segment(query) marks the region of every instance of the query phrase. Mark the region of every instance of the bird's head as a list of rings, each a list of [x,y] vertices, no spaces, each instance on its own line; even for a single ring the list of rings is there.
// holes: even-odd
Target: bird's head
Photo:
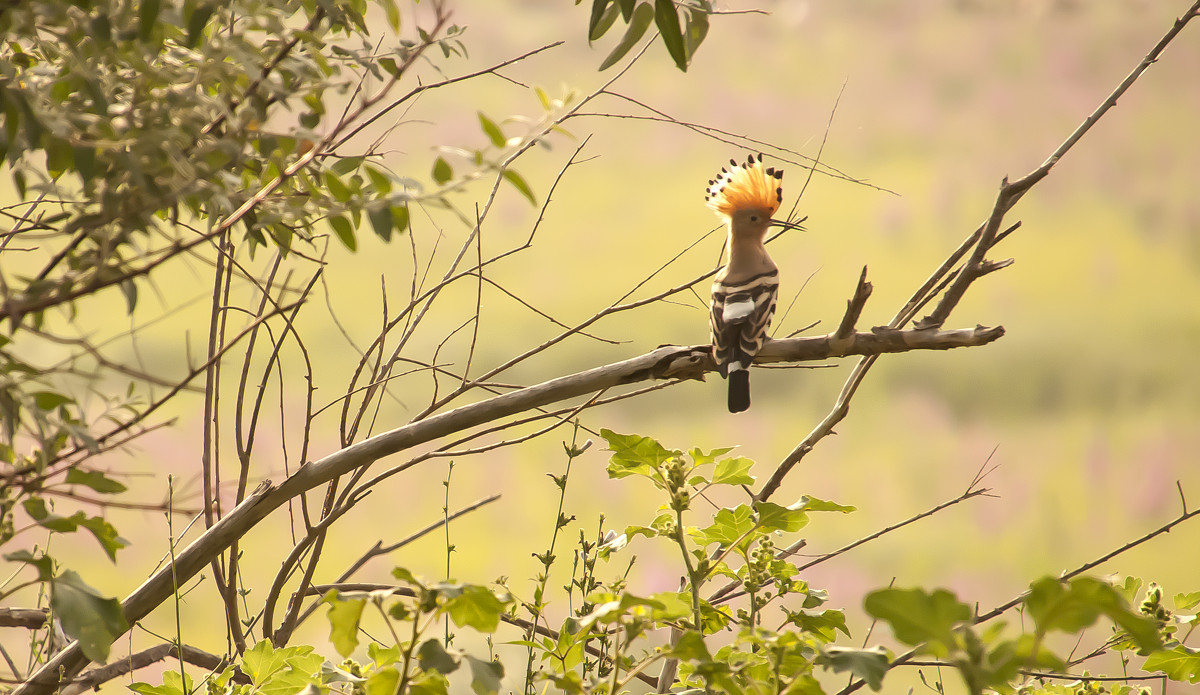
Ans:
[[[782,170],[763,167],[761,154],[749,156],[743,164],[731,159],[729,167],[723,167],[719,175],[709,182],[706,192],[706,204],[719,216],[730,224],[731,231],[736,234],[752,234],[761,239],[765,234],[774,214],[782,201]]]

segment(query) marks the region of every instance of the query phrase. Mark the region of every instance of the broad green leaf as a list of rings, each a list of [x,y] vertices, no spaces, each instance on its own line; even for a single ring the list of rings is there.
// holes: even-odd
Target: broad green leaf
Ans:
[[[101,517],[88,517],[81,511],[71,517],[82,527],[90,531],[105,551],[111,561],[116,562],[116,551],[129,546],[129,542],[121,537],[115,528]]]
[[[409,682],[409,689],[407,695],[447,695],[448,691],[448,681],[444,675],[434,672],[423,672]]]
[[[503,177],[513,185],[531,204],[536,205],[536,199],[532,190],[523,178],[516,172],[510,169],[506,169],[503,173]]]
[[[606,439],[613,454],[607,469],[610,477],[621,478],[631,475],[650,476],[657,467],[671,458],[680,456],[682,452],[667,450],[654,439],[637,435],[627,435],[619,434],[607,429],[601,429],[601,436]]]
[[[1171,649],[1158,651],[1151,653],[1142,667],[1144,671],[1151,672],[1161,671],[1171,680],[1193,683],[1200,682],[1200,650],[1192,649],[1184,645],[1178,645]]]
[[[504,672],[502,664],[497,661],[485,661],[468,655],[464,655],[470,666],[472,677],[471,688],[478,695],[494,695],[499,692]]]
[[[804,509],[795,509],[791,507],[786,507],[770,502],[754,502],[754,508],[758,516],[758,524],[763,530],[768,531],[780,530],[786,532],[793,532],[798,531],[808,524],[808,517]]]
[[[788,612],[788,621],[797,626],[802,631],[815,634],[823,642],[833,642],[836,638],[836,632],[841,632],[850,637],[844,612],[836,609],[827,609],[819,613],[803,610],[795,612]]]
[[[460,627],[470,627],[481,632],[492,633],[497,629],[505,604],[487,587],[476,585],[465,585],[459,594],[446,601],[443,610],[447,611],[454,623]]]
[[[336,200],[340,202],[346,202],[350,200],[351,196],[351,191],[341,180],[337,174],[332,170],[325,170],[323,173],[323,180],[331,196]]]
[[[1176,594],[1173,598],[1174,607],[1178,610],[1188,610],[1200,604],[1200,592],[1185,593]]]
[[[748,473],[754,464],[754,460],[744,457],[730,457],[717,462],[712,481],[715,484],[742,485],[749,485],[754,483],[755,477]]]
[[[330,225],[341,242],[352,252],[357,250],[357,244],[353,229],[348,219],[341,215],[332,215],[329,219]]]
[[[68,470],[65,482],[69,484],[85,486],[99,493],[110,494],[125,492],[127,488],[123,484],[108,477],[100,471],[86,471],[75,467]]]
[[[444,158],[439,156],[435,161],[432,171],[432,177],[437,184],[442,185],[449,181],[453,178],[453,171],[450,165],[446,162]]]
[[[400,677],[399,671],[394,666],[389,666],[377,670],[368,677],[364,685],[365,695],[395,695]]]
[[[498,125],[489,118],[481,111],[477,113],[481,128],[492,144],[494,146],[498,148],[504,148],[506,144],[506,139]]]
[[[617,63],[632,49],[643,36],[655,17],[654,7],[648,2],[643,2],[636,7],[625,33],[619,42],[601,64],[598,70],[603,71]]]
[[[749,505],[743,504],[737,507],[720,509],[713,517],[713,523],[696,534],[696,540],[700,545],[705,546],[715,543],[725,546],[731,546],[745,535],[755,528],[756,524],[753,511]]]
[[[242,660],[242,670],[257,685],[261,685],[276,675],[289,667],[289,660],[299,656],[310,654],[314,648],[306,646],[275,649],[269,640],[260,640],[252,648],[244,653]]]
[[[55,392],[45,391],[33,393],[34,403],[39,409],[47,412],[55,410],[60,406],[74,402],[73,398]]]
[[[339,596],[335,590],[321,600],[330,604],[330,609],[327,615],[330,625],[330,639],[341,656],[348,657],[358,645],[358,632],[360,619],[366,603],[366,598],[348,599]]]
[[[383,647],[375,642],[370,642],[367,646],[367,652],[369,657],[373,662],[376,668],[381,668],[396,663],[400,660],[402,652],[399,646]]]
[[[365,166],[364,169],[371,184],[375,192],[379,195],[386,195],[392,191],[392,182],[390,177],[385,173],[371,166]]]
[[[417,651],[420,668],[426,671],[435,671],[445,674],[451,673],[458,669],[460,664],[458,655],[452,655],[445,650],[440,639],[434,638],[427,640],[421,644]]]
[[[694,661],[711,661],[712,657],[700,633],[693,629],[682,631],[675,645],[670,648],[670,655],[681,660]]]
[[[930,644],[936,653],[945,656],[947,646],[954,644],[952,631],[956,625],[970,619],[971,607],[957,599],[953,593],[943,589],[928,593],[921,589],[904,589],[888,588],[869,593],[864,600],[865,610],[872,616],[890,624],[897,639],[909,645]]]
[[[1076,633],[1092,625],[1102,615],[1106,616],[1129,635],[1139,647],[1140,653],[1146,654],[1161,647],[1161,640],[1154,620],[1133,611],[1118,590],[1107,583],[1090,577],[1076,577],[1065,584],[1053,577],[1046,577],[1033,583],[1024,603],[1040,632],[1060,631],[1068,633]]]
[[[193,684],[190,676],[185,680],[177,670],[165,670],[163,674],[163,683],[159,685],[152,685],[148,683],[135,683],[128,685],[129,689],[142,695],[189,695],[193,689]]]
[[[63,631],[70,637],[79,641],[82,652],[89,660],[99,663],[106,661],[112,643],[129,629],[121,604],[116,598],[105,597],[84,582],[78,574],[71,570],[65,570],[51,581],[51,606],[62,625]]]
[[[686,72],[688,65],[688,57],[674,0],[655,0],[655,22],[663,41],[676,65],[681,71]]]
[[[818,659],[818,663],[831,668],[836,672],[843,672],[847,671],[866,682],[872,690],[877,691],[881,690],[883,678],[888,669],[889,660],[885,650],[881,647],[862,649],[835,647],[828,647]]]
[[[367,208],[372,227],[377,236],[386,241],[390,241],[394,226],[394,221],[391,208],[386,201],[379,201],[370,204]]]

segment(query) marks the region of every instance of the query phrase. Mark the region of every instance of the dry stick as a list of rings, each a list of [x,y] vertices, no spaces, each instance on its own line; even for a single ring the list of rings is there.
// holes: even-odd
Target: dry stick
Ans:
[[[372,353],[379,351],[373,376],[384,373],[379,364],[382,358],[383,343],[388,333],[407,317],[411,316],[414,309],[423,302],[429,301],[445,287],[459,280],[481,272],[484,267],[531,247],[553,195],[566,172],[576,162],[576,158],[591,137],[584,139],[558,173],[549,190],[529,235],[521,245],[505,251],[474,267],[448,276],[420,296],[416,296],[416,277],[418,264],[414,245],[413,258],[413,296],[408,305],[393,319],[385,319],[385,325],[360,360],[351,378],[349,391],[357,390],[355,385]],[[363,403],[353,425],[348,428],[345,421],[350,417],[350,401],[344,402],[341,417],[343,442],[347,443],[352,440],[367,404],[375,395],[368,385],[369,392],[363,397]],[[379,383],[388,380],[384,377],[372,379],[372,383]],[[387,371],[391,370],[393,362],[389,362]],[[475,379],[477,384],[482,379]],[[410,239],[415,237],[410,233]]]
[[[1065,582],[1110,560],[1168,531],[1200,514],[1200,509],[1186,511],[1186,505],[1180,515],[1171,521],[1148,533],[1094,560],[1088,562],[1064,574],[1059,578],[1059,582]],[[977,616],[971,621],[971,625],[977,625],[992,619],[1021,604],[1030,593],[1027,591],[986,613]],[[889,669],[909,663],[920,651],[922,647],[915,647],[894,659],[889,665]],[[861,688],[866,682],[860,680],[851,684],[838,693],[838,695],[847,695]]]
[[[383,546],[382,541],[378,541],[340,575],[336,582],[340,586],[374,557],[387,554],[418,540],[428,534],[441,528],[448,523],[500,499],[501,494],[493,494],[461,509],[450,515],[437,521],[399,541],[387,546]],[[295,622],[296,626],[303,623],[320,604],[316,603],[309,605],[300,615]],[[329,590],[330,586],[311,585],[305,589],[304,594],[309,595],[313,594],[322,595]]]
[[[1051,169],[1118,100],[1149,66],[1157,60],[1165,48],[1200,9],[1200,0],[1196,1],[1186,13],[1175,21],[1172,27],[1099,107],[1035,170],[1013,183],[1005,180],[988,221],[971,235],[924,284],[888,326],[895,329],[907,322],[910,309],[928,301],[928,289],[938,284],[941,278],[973,245],[975,249],[971,258],[932,314],[917,326],[939,327],[961,298],[969,283],[981,275],[978,265],[997,237],[997,230],[1004,216],[1034,185],[1047,176]],[[873,355],[861,359],[847,380],[833,408],[826,417],[782,462],[757,496],[761,500],[768,499],[778,488],[789,471],[823,438],[833,432],[833,427],[848,414],[849,401],[877,357]]]
[[[178,657],[179,652],[174,643],[164,643],[116,660],[112,664],[92,670],[72,682],[62,690],[62,695],[75,695],[99,688],[102,684],[163,660],[168,657]],[[183,645],[181,660],[212,672],[221,672],[229,663],[228,658],[218,656],[192,646]],[[251,684],[251,679],[239,670],[235,670],[232,676],[233,681],[242,684]]]
[[[483,209],[483,217],[489,213],[503,179],[503,174],[515,160],[537,144],[545,136],[576,113],[623,77],[638,61],[652,44],[648,43],[636,54],[612,77],[601,86],[558,117],[549,122],[536,136],[530,137],[502,162],[494,181]],[[476,379],[463,383],[451,393],[432,404],[414,419],[419,419],[444,406],[473,387],[477,381],[488,379],[520,362],[570,334],[566,332],[552,342],[510,360],[501,366],[491,369]],[[479,226],[478,222],[472,234],[478,233]],[[451,273],[457,265],[457,259],[451,269]]]

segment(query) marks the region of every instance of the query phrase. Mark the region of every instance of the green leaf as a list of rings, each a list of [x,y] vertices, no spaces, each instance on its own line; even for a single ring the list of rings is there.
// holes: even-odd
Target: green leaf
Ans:
[[[20,550],[15,552],[6,554],[3,556],[5,560],[12,562],[19,562],[32,565],[38,570],[38,580],[44,582],[53,580],[53,572],[54,560],[49,556],[44,554],[36,556],[26,550]]]
[[[380,170],[367,165],[364,169],[371,184],[375,192],[381,196],[386,195],[392,191],[392,183],[391,179],[387,174]]]
[[[440,639],[434,638],[428,640],[421,644],[417,651],[420,668],[426,671],[436,671],[443,674],[448,674],[457,670],[460,664],[458,656],[448,653],[444,648]]]
[[[396,205],[392,207],[393,226],[396,231],[400,233],[407,231],[409,224],[409,211],[407,205]]]
[[[142,41],[149,41],[153,33],[154,27],[157,21],[161,6],[161,0],[141,0],[139,11],[139,36]]]
[[[115,563],[117,550],[128,546],[129,542],[120,537],[114,527],[101,517],[86,517],[81,510],[71,517],[77,520],[79,525],[91,532],[109,557],[111,561]]]
[[[489,118],[481,111],[477,113],[481,128],[495,147],[500,148],[504,148],[506,144],[506,139],[498,125]]]
[[[186,20],[187,30],[186,44],[188,48],[195,48],[198,44],[203,35],[203,31],[216,8],[215,3],[209,3],[205,2],[194,8]]]
[[[1173,602],[1176,610],[1188,610],[1200,604],[1200,592],[1185,593],[1176,594],[1173,598]]]
[[[1068,633],[1076,633],[1094,624],[1101,615],[1107,616],[1134,640],[1143,655],[1161,647],[1161,639],[1154,621],[1133,611],[1118,590],[1107,583],[1090,577],[1076,577],[1065,585],[1058,578],[1046,577],[1033,583],[1024,603],[1040,632],[1044,633],[1056,630]]]
[[[532,190],[523,178],[516,172],[510,169],[506,169],[503,173],[503,177],[513,185],[531,204],[536,205],[536,199]]]
[[[589,34],[589,43],[598,39],[604,35],[611,28],[620,12],[620,4],[616,2],[612,2],[602,14],[599,20],[594,26],[590,27]]]
[[[446,162],[444,158],[439,156],[435,161],[432,171],[432,176],[435,182],[442,186],[453,178],[453,171],[450,165]]]
[[[856,511],[856,507],[846,505],[842,505],[832,502],[805,495],[798,505],[793,505],[793,508],[801,509],[806,512],[814,511],[823,512],[833,512],[850,513]]]
[[[882,686],[883,677],[887,673],[889,660],[885,651],[882,647],[859,649],[836,647],[828,647],[818,659],[818,663],[830,667],[836,672],[849,671],[855,676],[865,681],[872,690],[879,691]]]
[[[709,25],[709,13],[702,8],[694,7],[688,9],[688,15],[686,29],[684,34],[686,53],[689,63],[694,56],[696,51],[708,33]]]
[[[390,241],[394,226],[394,221],[391,206],[388,205],[386,201],[378,201],[367,207],[368,215],[375,234],[385,241]]]
[[[588,29],[589,43],[603,34],[596,34],[596,30],[602,21],[605,15],[607,7],[612,0],[593,0],[589,20]]]
[[[780,530],[786,532],[796,532],[808,524],[808,514],[802,509],[796,509],[792,507],[787,507],[769,502],[754,502],[754,509],[758,516],[759,526],[766,531]]]
[[[190,676],[184,680],[178,671],[172,670],[163,671],[163,683],[159,685],[152,685],[148,683],[133,683],[129,685],[129,689],[142,695],[188,695],[192,692],[193,684]]]
[[[696,540],[700,545],[705,546],[715,543],[728,547],[732,545],[746,534],[753,530],[756,525],[753,512],[749,505],[743,504],[737,507],[720,509],[714,516],[712,524],[698,532]]]
[[[326,169],[323,173],[323,179],[330,194],[339,202],[346,202],[350,200],[351,196],[351,191],[340,179],[334,171]]]
[[[599,70],[603,71],[617,63],[632,49],[643,36],[655,17],[655,9],[647,2],[643,2],[636,7],[625,33],[618,43],[600,65]]]
[[[366,598],[346,599],[338,596],[335,590],[321,600],[330,604],[330,609],[327,615],[330,625],[330,640],[340,655],[347,658],[358,645],[358,634],[360,619],[366,603]]]
[[[836,638],[836,632],[841,632],[850,637],[844,612],[836,609],[827,609],[819,613],[814,613],[804,610],[794,612],[788,611],[788,621],[795,625],[802,631],[815,634],[824,642],[833,642]]]
[[[464,585],[460,593],[446,601],[443,610],[448,612],[454,623],[460,627],[470,627],[483,633],[493,633],[497,628],[505,604],[488,588],[477,585]]]
[[[688,65],[688,57],[676,8],[673,0],[655,0],[655,22],[661,37],[676,65],[681,71],[686,72]]]
[[[654,439],[637,435],[622,435],[607,429],[601,429],[601,436],[606,439],[613,454],[607,469],[609,476],[613,478],[621,478],[633,475],[651,477],[658,466],[670,459],[681,455],[681,452],[668,450]]]
[[[329,222],[336,235],[351,252],[358,250],[353,229],[349,221],[343,215],[334,215],[329,218]]]
[[[890,624],[897,639],[909,645],[930,644],[943,647],[934,651],[944,655],[947,646],[954,643],[952,631],[956,625],[971,618],[971,610],[968,605],[957,600],[954,594],[943,589],[939,589],[930,594],[920,589],[904,589],[888,588],[869,593],[864,600],[864,607],[867,613]]]
[[[1178,645],[1171,649],[1158,651],[1151,653],[1142,667],[1143,671],[1152,672],[1161,671],[1171,680],[1195,683],[1200,682],[1200,650],[1192,649],[1184,645]]]
[[[39,409],[47,412],[52,411],[65,404],[74,403],[73,399],[65,395],[54,392],[45,391],[41,392],[37,392],[33,394],[34,403]]]
[[[504,672],[502,664],[497,661],[485,661],[468,655],[464,655],[470,666],[472,677],[471,688],[478,695],[494,695],[499,692]]]
[[[400,679],[399,671],[395,667],[389,666],[380,669],[371,674],[364,685],[365,691],[365,695],[394,695]]]
[[[119,282],[119,288],[126,301],[127,314],[132,314],[136,307],[138,296],[138,289],[135,282],[132,278],[128,278]]]
[[[680,635],[674,646],[670,650],[670,655],[681,660],[702,662],[713,660],[703,639],[699,632],[695,630],[685,630]]]
[[[82,652],[89,660],[99,663],[106,662],[112,643],[129,629],[120,602],[115,598],[105,597],[84,582],[78,574],[71,570],[65,570],[51,581],[51,606],[56,616],[60,619],[64,633],[79,641]]]
[[[716,466],[712,481],[715,484],[742,485],[749,485],[755,483],[755,477],[748,473],[754,464],[754,460],[744,457],[731,457],[719,461]]]

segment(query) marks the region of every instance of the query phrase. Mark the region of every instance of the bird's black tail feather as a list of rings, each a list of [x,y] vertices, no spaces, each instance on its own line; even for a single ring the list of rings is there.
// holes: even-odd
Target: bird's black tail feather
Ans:
[[[750,405],[750,394],[749,371],[745,369],[739,369],[728,374],[728,408],[731,413],[746,411]]]

